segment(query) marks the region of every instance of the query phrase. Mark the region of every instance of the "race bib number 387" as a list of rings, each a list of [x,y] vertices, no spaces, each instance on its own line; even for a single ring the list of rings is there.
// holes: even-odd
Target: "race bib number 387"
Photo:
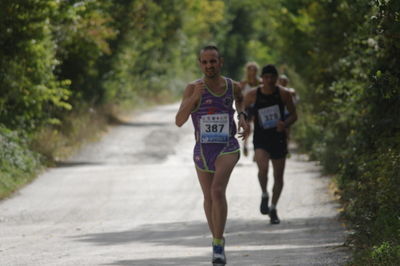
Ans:
[[[274,105],[272,106],[263,108],[258,111],[260,126],[265,129],[273,128],[277,126],[277,122],[281,119],[281,115],[280,110],[278,105]]]
[[[210,115],[205,115],[200,118],[200,139],[201,143],[227,143],[229,139],[229,114],[212,114]]]

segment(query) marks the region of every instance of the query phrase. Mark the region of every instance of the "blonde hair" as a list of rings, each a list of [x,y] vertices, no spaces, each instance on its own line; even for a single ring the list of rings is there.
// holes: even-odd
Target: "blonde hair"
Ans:
[[[255,82],[257,83],[254,85],[258,85],[260,82],[260,81],[257,76],[257,72],[260,70],[259,66],[256,62],[252,61],[251,61],[247,63],[246,62],[244,69],[244,75],[243,82],[247,83],[251,82],[248,80],[251,79],[253,84]],[[251,67],[255,68],[256,72],[255,74],[256,76],[254,77],[249,77],[249,71],[248,71],[250,67]],[[252,79],[255,78],[255,80]]]
[[[253,62],[250,62],[246,63],[245,68],[246,73],[247,73],[247,69],[250,67],[255,67],[258,72],[259,68],[259,65],[255,62],[251,61]]]

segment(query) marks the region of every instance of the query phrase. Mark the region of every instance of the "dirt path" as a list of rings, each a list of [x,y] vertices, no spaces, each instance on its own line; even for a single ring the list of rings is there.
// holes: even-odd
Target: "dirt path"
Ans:
[[[98,143],[89,144],[70,160],[61,164],[58,168],[49,169],[31,184],[20,191],[13,197],[0,203],[0,265],[142,265],[210,265],[211,252],[210,239],[202,207],[202,196],[192,163],[193,135],[190,120],[182,129],[176,128],[173,122],[178,105],[170,105],[153,109],[133,117],[131,121],[114,128]],[[342,247],[345,237],[345,230],[337,220],[337,205],[328,193],[328,178],[321,177],[318,166],[293,153],[287,164],[284,189],[278,208],[282,224],[271,226],[267,216],[260,215],[258,209],[260,194],[256,176],[258,170],[249,158],[242,158],[232,175],[228,190],[229,213],[226,233],[228,265],[248,266],[283,265],[343,265],[349,253]]]

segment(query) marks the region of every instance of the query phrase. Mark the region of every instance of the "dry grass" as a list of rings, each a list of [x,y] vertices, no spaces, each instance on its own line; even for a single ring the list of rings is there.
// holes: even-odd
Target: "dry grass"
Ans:
[[[46,157],[47,163],[51,165],[60,160],[64,160],[79,149],[82,145],[88,142],[97,140],[104,134],[105,134],[110,126],[121,124],[121,122],[129,118],[133,111],[147,109],[157,105],[164,104],[177,99],[165,93],[162,93],[158,95],[148,96],[134,102],[127,102],[118,106],[114,105],[105,105],[95,109],[92,107],[83,107],[64,116],[60,125],[43,127],[34,135],[31,144],[31,149]]]
[[[56,126],[49,126],[41,128],[33,137],[31,148],[41,154],[46,158],[47,162],[51,164],[59,160],[62,160],[68,157],[86,142],[96,140],[107,131],[108,125],[114,117],[118,117],[113,112],[113,108],[110,106],[105,106],[96,110],[93,108],[81,108],[81,110],[72,112],[64,117],[61,124]]]

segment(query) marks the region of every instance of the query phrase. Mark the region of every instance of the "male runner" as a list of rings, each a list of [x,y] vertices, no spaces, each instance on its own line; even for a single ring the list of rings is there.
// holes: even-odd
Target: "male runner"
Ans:
[[[262,198],[260,206],[260,210],[262,214],[269,214],[271,224],[279,224],[280,221],[278,217],[276,208],[283,186],[283,179],[287,149],[287,142],[285,134],[285,129],[294,123],[297,119],[297,113],[290,94],[288,91],[277,85],[278,73],[276,67],[272,65],[266,65],[262,70],[262,75],[263,84],[255,90],[249,92],[245,97],[245,107],[253,106],[254,118],[254,130],[253,141],[255,153],[255,157],[258,168],[258,177],[262,192]],[[271,206],[268,207],[269,196],[267,190],[269,160],[272,161],[274,180],[273,192]],[[284,110],[286,107],[290,115],[284,120]]]
[[[194,126],[196,143],[194,149],[194,161],[198,177],[204,196],[204,208],[208,224],[213,237],[213,251],[212,262],[216,265],[225,265],[226,261],[224,249],[225,240],[223,236],[227,215],[226,189],[231,173],[239,158],[240,150],[238,142],[235,137],[236,127],[233,117],[235,111],[232,106],[234,99],[238,113],[239,127],[245,130],[240,134],[243,139],[248,136],[248,126],[246,120],[246,115],[243,111],[243,98],[239,84],[226,77],[221,76],[221,68],[223,64],[223,59],[219,53],[218,48],[214,46],[206,46],[199,52],[199,65],[205,77],[189,83],[185,89],[180,107],[176,115],[176,125],[180,127],[191,117]]]

